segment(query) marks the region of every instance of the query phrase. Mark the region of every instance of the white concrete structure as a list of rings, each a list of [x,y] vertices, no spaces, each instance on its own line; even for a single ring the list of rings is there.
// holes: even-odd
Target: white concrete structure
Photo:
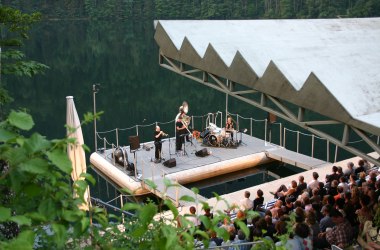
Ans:
[[[236,97],[297,124],[319,135],[314,126],[338,123],[346,126],[343,138],[329,138],[334,143],[355,154],[360,153],[347,146],[349,139],[349,130],[354,131],[376,151],[380,152],[378,144],[368,137],[368,133],[380,136],[380,18],[363,18],[361,19],[314,19],[280,20],[237,20],[233,21],[221,20],[174,20],[161,20],[155,23],[156,27],[155,38],[160,48],[160,64],[170,70]],[[247,100],[240,91],[234,92],[232,82],[261,93],[261,102]],[[305,109],[318,113],[334,121],[305,121]],[[282,105],[279,100],[283,100],[299,106],[298,114],[292,112],[290,108]],[[268,99],[279,107],[280,111],[271,109],[265,105]],[[195,76],[194,72],[198,74],[203,73],[203,77]],[[364,154],[360,155],[373,161]],[[225,86],[222,79],[226,79]],[[211,82],[218,83],[213,86]],[[256,92],[245,92],[252,94]]]

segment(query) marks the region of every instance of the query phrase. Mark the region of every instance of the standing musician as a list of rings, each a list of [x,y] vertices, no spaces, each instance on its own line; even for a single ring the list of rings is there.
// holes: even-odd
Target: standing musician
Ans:
[[[182,149],[182,145],[184,142],[184,135],[188,134],[187,133],[187,128],[184,122],[183,121],[183,116],[184,114],[183,109],[178,116],[177,120],[176,121],[176,149],[177,151],[181,151]]]
[[[233,141],[233,138],[234,124],[231,117],[229,116],[228,116],[225,128],[226,132],[228,132],[231,134],[231,138]]]
[[[162,131],[161,130],[159,126],[156,126],[155,133],[154,131],[154,136],[155,154],[155,162],[160,162],[161,160],[161,156],[162,144],[161,140],[163,136],[167,136],[167,134]]]

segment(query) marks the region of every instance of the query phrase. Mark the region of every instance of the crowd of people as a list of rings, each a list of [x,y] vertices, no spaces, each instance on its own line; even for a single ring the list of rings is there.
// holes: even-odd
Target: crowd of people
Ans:
[[[264,199],[262,190],[257,190],[256,196],[253,200],[249,191],[245,191],[244,196],[236,205],[237,212],[234,220],[226,218],[219,226],[226,229],[230,236],[227,241],[217,237],[215,232],[206,229],[197,216],[195,207],[190,208],[190,219],[193,224],[208,233],[210,237],[210,246],[220,246],[224,249],[250,249],[252,245],[248,243],[264,238],[271,240],[277,245],[281,245],[288,249],[329,249],[334,245],[343,249],[349,246],[357,245],[364,249],[380,249],[380,207],[378,203],[380,195],[380,173],[379,168],[375,166],[371,167],[367,161],[361,159],[356,167],[352,162],[348,163],[343,172],[342,167],[333,166],[330,174],[326,175],[323,181],[317,172],[313,172],[313,180],[308,183],[304,182],[304,177],[300,174],[298,181],[294,180],[287,187],[285,184],[270,192],[274,197],[274,205],[266,209],[263,208]],[[245,223],[251,231],[248,238],[239,227],[239,221]],[[206,208],[205,215],[212,218],[211,210]],[[253,218],[249,218],[250,211],[257,211]],[[289,235],[286,242],[281,240],[283,235]],[[292,223],[291,230],[288,226]],[[231,211],[225,211],[230,215]]]

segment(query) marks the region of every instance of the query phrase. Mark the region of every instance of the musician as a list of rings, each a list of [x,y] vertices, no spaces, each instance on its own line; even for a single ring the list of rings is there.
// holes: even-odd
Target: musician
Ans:
[[[166,134],[162,131],[161,130],[159,126],[158,127],[157,125],[154,133],[154,137],[155,153],[155,162],[159,162],[161,160],[161,156],[162,144],[161,140],[163,136],[167,136],[167,134]]]
[[[234,124],[231,117],[229,116],[227,119],[226,125],[225,127],[225,131],[230,133],[231,134],[231,138],[233,141],[233,138]]]
[[[176,149],[177,151],[181,151],[182,149],[182,145],[184,142],[184,138],[187,133],[187,128],[183,121],[183,118],[184,112],[181,112],[178,116],[178,117],[176,121]]]

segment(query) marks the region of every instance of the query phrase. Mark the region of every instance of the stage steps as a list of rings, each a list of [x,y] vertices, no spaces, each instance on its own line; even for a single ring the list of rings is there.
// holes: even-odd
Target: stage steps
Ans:
[[[298,153],[293,151],[291,151],[281,147],[277,147],[279,148],[275,148],[267,149],[265,152],[267,157],[282,162],[293,165],[297,167],[302,168],[306,170],[310,170],[316,168],[318,168],[323,166],[328,163],[327,162]]]

